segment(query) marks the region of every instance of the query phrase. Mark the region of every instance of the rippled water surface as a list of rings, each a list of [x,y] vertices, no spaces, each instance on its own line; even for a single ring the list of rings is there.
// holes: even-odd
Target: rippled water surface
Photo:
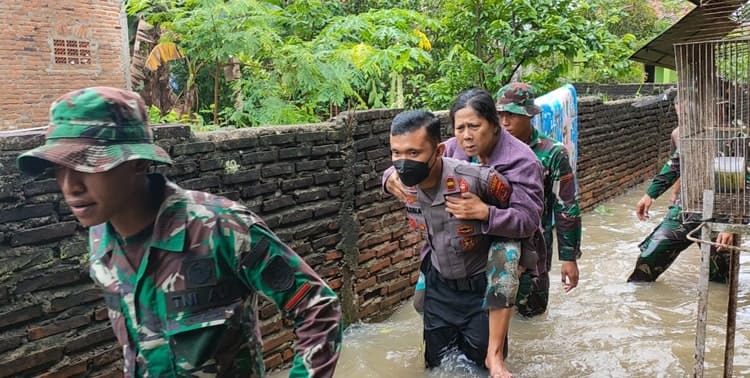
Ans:
[[[661,198],[653,205],[650,221],[639,222],[632,211],[646,186],[641,186],[603,205],[600,211],[585,213],[583,220],[583,257],[579,262],[581,278],[578,288],[566,295],[559,284],[559,263],[555,254],[551,275],[550,307],[547,313],[530,321],[516,316],[511,324],[509,366],[515,377],[692,377],[697,294],[699,251],[696,246],[687,249],[658,281],[652,284],[629,284],[625,282],[638,255],[637,245],[660,221],[666,210],[666,200]],[[408,302],[388,320],[377,324],[358,324],[350,326],[345,333],[343,353],[336,372],[336,377],[486,377],[486,372],[478,370],[460,356],[453,354],[440,370],[425,371],[421,348],[421,320]],[[706,377],[721,376],[728,290],[726,285],[710,284],[707,340]],[[741,257],[734,376],[750,376],[750,281],[749,254]],[[271,377],[284,377],[287,372],[278,372]]]

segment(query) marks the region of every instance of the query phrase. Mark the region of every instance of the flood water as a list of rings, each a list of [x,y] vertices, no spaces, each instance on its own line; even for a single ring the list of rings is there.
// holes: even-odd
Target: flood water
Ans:
[[[665,214],[667,193],[654,203],[651,212],[651,220],[639,222],[634,213],[635,205],[646,189],[644,184],[603,205],[598,211],[585,213],[583,219],[583,258],[578,262],[581,275],[578,288],[566,294],[559,283],[559,263],[555,252],[551,274],[550,308],[546,313],[530,320],[516,316],[511,323],[508,365],[516,377],[692,377],[697,305],[697,286],[700,257],[698,246],[693,246],[683,252],[671,268],[652,284],[630,284],[625,282],[639,253],[637,245],[655,227]],[[374,324],[354,324],[345,331],[343,352],[336,371],[336,377],[486,377],[487,373],[478,369],[458,355],[450,356],[440,369],[425,371],[421,348],[421,319],[408,302],[385,322]],[[722,376],[723,353],[728,289],[726,285],[712,283],[710,287],[706,356],[706,377]],[[750,376],[750,347],[746,347],[750,332],[750,257],[746,254],[741,257],[734,377]],[[271,377],[285,377],[288,372],[278,372]]]

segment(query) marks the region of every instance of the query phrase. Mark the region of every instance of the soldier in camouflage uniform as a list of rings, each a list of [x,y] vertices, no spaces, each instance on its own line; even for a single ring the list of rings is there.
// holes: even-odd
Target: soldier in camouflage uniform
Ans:
[[[290,375],[297,377],[332,377],[340,351],[342,328],[340,306],[336,295],[302,259],[271,232],[259,217],[240,204],[208,193],[186,190],[156,174],[146,174],[151,162],[172,163],[167,153],[153,143],[151,130],[146,123],[146,111],[143,101],[136,93],[113,88],[95,87],[71,92],[56,100],[51,106],[51,120],[44,145],[20,155],[17,160],[20,171],[37,174],[52,166],[66,202],[82,225],[90,227],[90,273],[94,282],[102,287],[113,331],[123,348],[124,376],[183,377],[261,377],[264,373],[261,338],[257,312],[257,295],[261,294],[273,301],[287,318],[293,319],[297,339],[294,362]]]
[[[639,244],[640,253],[633,272],[628,278],[628,282],[653,282],[672,264],[679,254],[694,242],[687,239],[687,234],[700,225],[699,215],[692,215],[686,220],[682,219],[680,202],[678,197],[675,203],[670,204],[667,214],[662,222],[654,229],[650,235]],[[653,179],[645,194],[639,201],[637,205],[636,214],[640,220],[645,220],[648,216],[648,212],[655,198],[657,198],[679,180],[680,174],[680,155],[678,147],[670,159]],[[712,246],[710,256],[710,270],[709,279],[714,282],[727,283],[729,275],[729,261],[730,255],[722,252],[723,248],[718,249]],[[724,232],[717,235],[716,242],[720,244],[729,245],[735,244],[733,234]]]
[[[547,309],[549,293],[549,272],[551,268],[553,231],[555,229],[558,242],[558,255],[561,262],[561,278],[565,292],[569,291],[577,286],[579,275],[577,260],[581,255],[580,245],[581,237],[581,219],[574,173],[570,164],[568,152],[562,143],[556,142],[531,126],[531,118],[540,112],[540,108],[534,104],[535,94],[531,87],[523,83],[511,83],[500,89],[497,102],[497,110],[500,116],[501,125],[514,136],[529,145],[543,166],[544,195],[545,203],[542,221],[546,250],[546,258],[540,258],[537,269],[538,277],[527,271],[521,276],[517,299],[517,309],[520,314],[529,317],[543,313]]]

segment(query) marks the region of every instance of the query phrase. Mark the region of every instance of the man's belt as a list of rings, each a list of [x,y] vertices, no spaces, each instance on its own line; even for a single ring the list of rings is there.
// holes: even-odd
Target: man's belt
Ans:
[[[485,273],[477,274],[471,277],[466,278],[454,279],[448,279],[444,277],[438,272],[437,276],[444,284],[453,290],[457,291],[468,292],[472,292],[485,293],[487,284]]]

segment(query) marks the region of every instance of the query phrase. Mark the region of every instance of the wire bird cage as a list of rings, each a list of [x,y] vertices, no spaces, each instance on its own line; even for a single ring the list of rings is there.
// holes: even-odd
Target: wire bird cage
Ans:
[[[698,304],[694,377],[703,377],[708,299],[708,285],[711,245],[718,246],[710,240],[714,231],[728,231],[735,234],[734,246],[724,246],[730,249],[729,296],[724,357],[724,377],[733,377],[733,366],[740,250],[747,250],[740,246],[741,235],[750,232],[750,182],[749,178],[750,153],[750,46],[750,0],[713,0],[700,2],[695,19],[701,21],[691,25],[685,24],[685,31],[689,38],[685,42],[674,44],[675,64],[678,76],[678,112],[682,213],[685,223],[702,219],[701,225],[687,235],[688,240],[701,242],[701,261],[698,288]],[[700,240],[691,235],[701,229]]]
[[[740,39],[675,44],[675,54],[678,77],[678,121],[680,128],[680,161],[683,216],[695,218],[703,212],[704,201],[711,201],[714,207],[709,222],[731,224],[750,224],[750,184],[748,173],[750,158],[750,96],[750,38],[745,36]]]

